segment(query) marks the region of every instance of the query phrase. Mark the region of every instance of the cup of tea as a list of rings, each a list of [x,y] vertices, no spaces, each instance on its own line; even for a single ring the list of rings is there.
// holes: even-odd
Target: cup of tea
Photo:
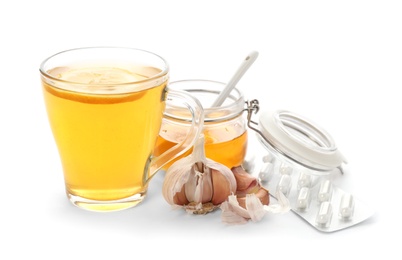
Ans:
[[[145,198],[150,180],[161,167],[190,149],[201,133],[204,115],[202,106],[198,100],[183,91],[172,90],[168,87],[169,75],[169,65],[162,57],[151,52],[139,49],[116,47],[89,47],[67,50],[53,55],[43,61],[40,66],[40,72],[45,105],[50,125],[59,154],[62,166],[67,197],[75,206],[94,211],[113,211],[134,207]],[[191,119],[191,130],[181,142],[157,156],[154,155],[154,147],[159,134],[166,104],[177,104],[188,109]]]

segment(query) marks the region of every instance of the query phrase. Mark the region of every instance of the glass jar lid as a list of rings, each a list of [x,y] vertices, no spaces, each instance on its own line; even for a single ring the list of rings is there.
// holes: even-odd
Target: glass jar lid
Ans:
[[[295,162],[309,168],[320,171],[329,171],[335,168],[340,168],[342,164],[345,160],[343,156],[337,148],[331,136],[326,131],[309,120],[292,112],[284,110],[278,110],[276,111],[265,111],[261,113],[259,120],[259,132],[262,138],[263,144],[268,145],[268,148],[273,149]]]

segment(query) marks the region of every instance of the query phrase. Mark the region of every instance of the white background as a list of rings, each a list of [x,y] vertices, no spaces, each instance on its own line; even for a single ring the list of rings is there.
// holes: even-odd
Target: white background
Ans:
[[[402,4],[398,1],[302,1],[210,1],[150,1],[122,0],[19,1],[1,1],[0,8],[0,72],[1,76],[0,129],[0,259],[135,259],[139,257],[193,259],[221,258],[230,259],[296,259],[300,257],[308,259],[397,258],[401,256],[399,238],[401,230],[400,208],[401,198],[401,133],[402,41]],[[134,47],[148,50],[163,56],[171,65],[171,80],[202,78],[227,81],[252,49],[259,52],[259,57],[238,85],[248,99],[258,98],[263,109],[288,109],[308,117],[318,123],[330,133],[349,162],[348,187],[353,194],[373,206],[376,212],[373,217],[357,226],[330,234],[319,232],[291,213],[283,215],[268,215],[260,222],[237,226],[225,226],[220,219],[220,211],[204,216],[190,216],[181,211],[173,211],[161,196],[162,176],[157,175],[152,181],[148,197],[140,206],[124,211],[104,214],[84,211],[71,205],[65,195],[61,167],[45,114],[38,70],[40,62],[48,56],[66,49],[99,45]]]

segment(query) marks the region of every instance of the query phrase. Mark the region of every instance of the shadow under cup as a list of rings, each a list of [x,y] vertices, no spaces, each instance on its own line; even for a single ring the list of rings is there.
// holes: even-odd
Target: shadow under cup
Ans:
[[[45,60],[41,65],[40,70],[45,103],[52,132],[57,145],[63,169],[67,196],[74,205],[91,211],[113,211],[133,207],[143,200],[146,194],[149,180],[169,159],[186,151],[193,143],[187,141],[166,157],[152,158],[153,150],[159,133],[167,96],[172,94],[172,99],[187,99],[182,96],[176,96],[167,91],[167,84],[169,76],[169,68],[164,59],[153,53],[138,49],[106,47],[75,49],[59,53]]]

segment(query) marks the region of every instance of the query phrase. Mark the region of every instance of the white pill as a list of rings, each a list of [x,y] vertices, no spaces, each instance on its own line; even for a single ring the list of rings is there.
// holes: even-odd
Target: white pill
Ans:
[[[274,161],[274,156],[270,153],[262,157],[262,161],[265,163],[273,163]]]
[[[332,193],[332,185],[330,180],[325,180],[321,182],[321,183],[317,197],[318,201],[321,202],[328,201],[331,199]]]
[[[342,195],[339,211],[339,214],[342,219],[348,219],[352,217],[354,210],[354,200],[352,195],[348,193],[346,193]]]
[[[272,177],[274,169],[274,165],[272,163],[268,162],[267,162],[262,165],[259,173],[259,177],[261,181],[266,182],[270,181]]]
[[[281,191],[285,196],[288,196],[291,186],[291,177],[288,175],[282,175],[278,183],[277,187],[277,191]]]
[[[310,189],[307,187],[302,187],[299,192],[297,202],[297,208],[300,210],[305,210],[308,208],[310,200]]]
[[[279,171],[281,174],[286,175],[291,175],[293,171],[293,168],[290,166],[283,163],[280,166]]]
[[[317,225],[324,226],[328,226],[330,222],[332,215],[332,207],[330,202],[326,201],[325,201],[321,203],[320,208],[316,217],[316,221]]]
[[[301,172],[298,181],[298,189],[300,189],[304,187],[306,187],[310,188],[311,186],[312,180],[312,176],[308,174]]]

